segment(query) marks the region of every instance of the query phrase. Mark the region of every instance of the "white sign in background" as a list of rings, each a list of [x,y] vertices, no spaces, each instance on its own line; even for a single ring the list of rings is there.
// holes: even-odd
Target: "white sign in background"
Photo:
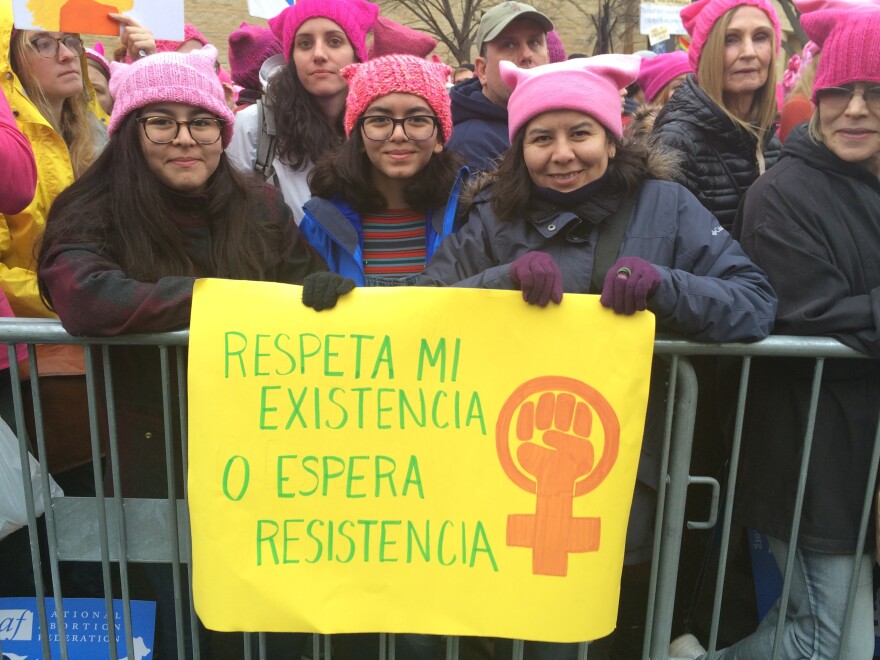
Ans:
[[[266,19],[272,18],[277,15],[288,6],[295,3],[285,0],[248,0],[248,11],[251,16]]]
[[[649,35],[654,28],[663,27],[667,28],[670,35],[682,35],[687,33],[681,21],[679,11],[690,3],[686,1],[679,3],[640,3],[640,34]]]
[[[130,0],[118,4],[122,5],[120,13],[129,16],[150,29],[155,38],[179,41],[184,39],[184,0],[134,0],[133,4]],[[19,29],[28,29],[56,31],[49,26],[35,24],[34,15],[29,7],[35,2],[39,2],[45,7],[45,3],[57,6],[59,10],[65,4],[65,0],[12,0],[14,22],[14,26]],[[106,0],[106,4],[114,5],[113,0]]]

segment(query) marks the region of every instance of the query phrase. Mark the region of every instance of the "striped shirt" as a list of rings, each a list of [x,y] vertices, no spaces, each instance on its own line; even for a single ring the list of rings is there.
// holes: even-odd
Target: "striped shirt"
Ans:
[[[401,210],[390,209],[374,214],[362,216],[362,221],[364,244],[364,274],[396,278],[420,273],[424,269],[426,257],[426,214],[407,209]]]

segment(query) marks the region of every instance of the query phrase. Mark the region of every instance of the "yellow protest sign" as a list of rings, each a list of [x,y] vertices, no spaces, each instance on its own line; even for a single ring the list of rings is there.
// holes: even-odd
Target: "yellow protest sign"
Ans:
[[[215,630],[337,632],[375,631],[496,636],[552,641],[582,641],[607,635],[615,626],[625,535],[643,430],[655,321],[649,312],[623,318],[601,307],[596,296],[566,295],[561,305],[541,309],[525,305],[519,292],[428,288],[361,288],[341,298],[335,309],[318,313],[303,306],[299,286],[202,279],[196,284],[189,352],[189,486],[195,607],[204,624]]]

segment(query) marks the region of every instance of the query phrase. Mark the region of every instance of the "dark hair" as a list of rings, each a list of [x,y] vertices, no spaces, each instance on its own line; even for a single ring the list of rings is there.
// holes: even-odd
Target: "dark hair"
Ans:
[[[85,173],[58,196],[51,207],[37,258],[38,268],[53,248],[66,244],[95,244],[98,250],[119,265],[127,276],[144,282],[155,282],[163,276],[193,276],[193,265],[183,246],[178,228],[173,221],[173,194],[149,169],[141,146],[136,113],[131,113],[123,121],[101,155]],[[264,197],[258,185],[237,172],[228,162],[225,153],[221,153],[219,165],[207,182],[207,212],[211,226],[213,259],[218,277],[262,280],[277,263],[278,247],[290,239],[270,215],[252,212]],[[43,281],[39,280],[40,294],[47,306],[52,308],[50,294]]]
[[[500,220],[514,220],[529,203],[533,184],[523,157],[526,124],[516,134],[510,148],[503,155],[500,165],[492,176],[494,183],[491,199],[492,210]],[[606,137],[616,145],[615,157],[609,160],[607,171],[608,180],[605,189],[613,197],[628,197],[636,194],[645,180],[652,177],[650,146],[645,141],[635,140],[619,141],[606,131]]]
[[[475,71],[475,67],[473,63],[467,62],[462,62],[458,64],[458,69],[465,69],[471,71],[469,72],[473,72]]]
[[[360,213],[381,211],[387,208],[387,200],[374,186],[371,176],[373,166],[366,153],[361,132],[357,127],[345,143],[319,160],[307,178],[312,195],[325,198],[341,197]],[[462,162],[457,154],[445,149],[439,153],[433,154],[424,168],[414,176],[405,190],[405,200],[414,210],[425,211],[445,204]]]
[[[295,66],[291,61],[272,77],[268,89],[268,96],[276,118],[276,129],[277,141],[276,154],[283,163],[295,169],[301,169],[310,160],[313,164],[328,151],[335,148],[344,134],[342,112],[333,126],[329,125],[322,110],[312,95],[303,86],[298,76]]]

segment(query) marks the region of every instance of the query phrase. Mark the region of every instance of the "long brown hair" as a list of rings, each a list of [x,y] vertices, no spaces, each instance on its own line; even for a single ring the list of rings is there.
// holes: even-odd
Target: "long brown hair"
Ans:
[[[38,268],[57,246],[73,244],[91,244],[117,264],[128,277],[154,283],[162,277],[176,275],[193,276],[193,264],[180,238],[180,232],[174,221],[174,194],[149,170],[141,145],[136,113],[132,112],[123,121],[91,168],[57,197],[50,210],[38,257]],[[205,208],[212,230],[212,257],[218,278],[265,280],[291,239],[273,215],[258,210],[259,205],[267,203],[262,184],[238,172],[222,153],[217,168],[207,182]],[[50,293],[40,279],[40,294],[51,309]]]
[[[341,197],[360,213],[378,212],[387,209],[387,202],[372,182],[371,175],[373,166],[366,153],[360,129],[356,128],[346,143],[322,157],[308,175],[308,182],[312,195],[325,198]],[[404,196],[408,206],[417,211],[424,211],[441,206],[446,203],[461,164],[459,156],[445,149],[439,153],[433,154],[424,168],[412,177]]]
[[[32,33],[24,30],[14,32],[10,47],[11,65],[32,102],[43,116],[63,139],[67,145],[75,178],[79,177],[93,162],[97,154],[97,122],[88,105],[89,101],[84,83],[83,91],[65,99],[59,125],[55,122],[48,100],[43,91],[30,66],[26,51],[29,47],[28,38]],[[83,70],[83,80],[87,80],[87,72]],[[82,56],[78,59],[82,65]]]

